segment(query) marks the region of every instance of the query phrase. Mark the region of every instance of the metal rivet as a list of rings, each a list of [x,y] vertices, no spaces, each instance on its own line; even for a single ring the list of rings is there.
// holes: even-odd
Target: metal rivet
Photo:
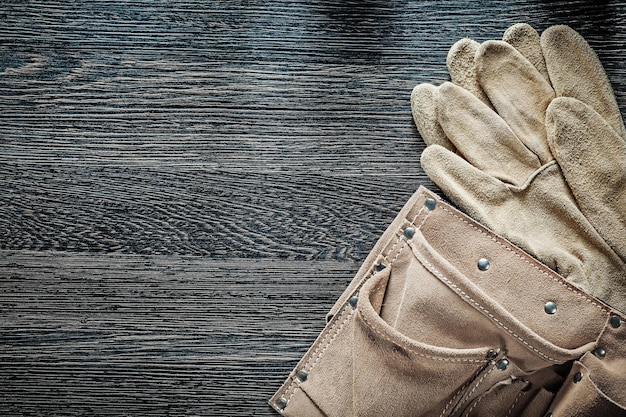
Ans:
[[[427,198],[425,201],[425,206],[429,211],[433,211],[436,207],[436,200],[431,198]]]
[[[509,364],[509,360],[505,358],[502,358],[497,364],[497,368],[502,371],[506,370],[508,368]]]
[[[410,239],[414,236],[415,233],[415,229],[412,227],[406,227],[408,228],[404,229],[403,234],[405,237],[405,238]]]
[[[612,315],[610,318],[610,323],[613,328],[618,328],[621,326],[621,322],[622,322],[620,317],[616,315]]]
[[[304,370],[300,370],[296,375],[296,379],[297,379],[301,382],[305,382],[308,376],[308,373]]]
[[[349,304],[353,309],[357,307],[356,306],[358,301],[358,296],[352,296],[349,300],[348,302]]]
[[[549,301],[550,302],[546,302],[544,306],[544,311],[548,314],[552,315],[555,314],[557,310],[557,306],[555,302]]]
[[[383,270],[387,267],[386,264],[382,263],[378,263],[380,264],[377,264],[375,268],[376,272],[379,272]]]
[[[498,353],[496,349],[491,349],[487,352],[486,357],[488,359],[495,359],[495,356],[496,358]]]
[[[288,403],[288,401],[285,397],[281,396],[275,403],[276,408],[280,410],[284,410],[286,407]]]
[[[593,351],[594,355],[600,358],[602,358],[606,357],[606,350],[600,346]]]
[[[488,270],[490,268],[490,264],[489,260],[485,258],[482,258],[477,261],[477,265],[479,270],[484,271]]]
[[[574,383],[578,383],[582,380],[583,376],[582,372],[578,372],[574,375],[573,379]]]

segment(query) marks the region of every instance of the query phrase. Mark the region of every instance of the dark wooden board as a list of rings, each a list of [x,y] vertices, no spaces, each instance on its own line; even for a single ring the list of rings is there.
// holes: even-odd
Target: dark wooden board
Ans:
[[[356,265],[337,261],[215,260],[198,257],[126,255],[47,254],[20,252],[5,254],[0,264],[0,276],[3,291],[0,295],[0,411],[2,415],[54,415],[58,414],[101,415],[229,415],[238,414],[271,415],[267,401],[324,325],[324,316],[348,282]]]
[[[451,44],[465,36],[481,41],[498,37],[513,23],[528,22],[541,31],[553,24],[571,24],[596,49],[613,85],[622,111],[626,108],[626,3],[614,1],[342,1],[7,1],[0,2],[0,415],[197,415],[230,416],[271,415],[266,402],[323,326],[323,316],[387,225],[419,184],[434,188],[419,166],[419,155],[424,146],[411,120],[409,96],[416,83],[446,81],[445,56]]]

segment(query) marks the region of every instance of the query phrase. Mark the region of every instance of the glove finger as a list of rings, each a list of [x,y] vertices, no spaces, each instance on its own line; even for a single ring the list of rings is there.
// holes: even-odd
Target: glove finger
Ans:
[[[439,123],[436,115],[435,94],[437,88],[430,84],[419,84],[413,90],[411,96],[411,108],[414,121],[422,138],[427,145],[431,145],[436,144],[452,151],[455,150],[454,145],[450,142]]]
[[[550,85],[539,72],[523,55],[510,45],[502,41],[487,41],[481,45],[476,56],[477,72],[479,81],[498,113],[521,141],[538,156],[542,163],[547,163],[552,159],[546,139],[545,126],[545,111],[549,103],[554,97],[554,91]]]
[[[471,92],[488,105],[492,107],[487,96],[478,82],[475,67],[475,56],[480,44],[472,39],[464,38],[455,43],[451,48],[446,59],[448,69],[452,82]],[[539,72],[549,83],[549,79],[538,32],[529,25],[524,23],[518,23],[507,29],[503,35],[503,40],[511,45],[521,53]]]
[[[451,48],[448,53],[446,61],[451,80],[455,84],[465,89],[473,94],[479,99],[490,107],[492,106],[477,79],[475,67],[475,56],[480,44],[477,42],[468,38],[464,38],[456,42]]]
[[[443,130],[458,151],[468,162],[489,175],[507,183],[517,186],[522,186],[527,180],[541,165],[536,156],[525,147],[523,143],[519,140],[500,117],[472,94],[454,84],[448,82],[439,87],[436,98],[437,116]]]
[[[606,120],[589,105],[570,97],[562,97],[554,100],[548,108],[546,116],[549,144],[556,159],[584,215],[606,241],[625,262],[626,259],[626,144],[615,132]]]
[[[433,145],[426,148],[422,153],[420,160],[421,166],[432,181],[443,191],[446,196],[469,215],[478,221],[488,226],[488,213],[490,207],[499,206],[507,197],[510,193],[504,184],[495,178],[473,166],[460,156],[438,145]]]
[[[542,75],[546,81],[550,82],[541,46],[540,36],[536,30],[526,23],[518,23],[507,29],[503,35],[503,40],[511,45],[521,53],[538,71]]]
[[[620,136],[626,140],[626,135],[620,111],[608,78],[600,61],[595,53],[582,36],[564,24],[551,27],[544,31],[541,37],[541,43],[551,81],[557,96],[563,96],[572,97],[588,104],[599,113]]]

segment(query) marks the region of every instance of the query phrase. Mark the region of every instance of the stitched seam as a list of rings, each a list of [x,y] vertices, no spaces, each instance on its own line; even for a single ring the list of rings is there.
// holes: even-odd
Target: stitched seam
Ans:
[[[348,320],[352,317],[354,310],[346,304],[340,314],[344,314],[350,308],[350,312],[336,328],[338,320],[335,322],[334,326],[329,329],[327,334],[320,342],[326,341],[320,351],[320,345],[313,351],[301,369],[307,369],[309,373],[312,370],[322,357],[327,349],[343,328]],[[407,246],[407,240],[400,234],[388,253],[391,254],[394,250],[400,241],[404,241],[404,245],[398,250],[398,252],[394,258],[390,263],[389,267],[391,267],[398,258],[401,253]],[[299,387],[299,382],[297,379],[293,379],[291,383],[285,390],[284,393],[291,392],[286,402],[289,402]],[[410,223],[413,224],[424,210],[424,206],[423,205]],[[418,230],[423,226],[430,214],[430,210],[423,220],[417,228]],[[363,283],[374,275],[373,270],[367,279],[363,280]],[[361,285],[354,291],[357,291],[363,286]],[[419,355],[426,357],[425,355],[414,352]],[[313,356],[316,359],[311,363]],[[384,255],[385,259],[388,255]]]
[[[515,401],[514,401],[505,417],[509,417],[515,408],[520,399],[525,393],[524,391],[520,391],[516,397]],[[464,417],[469,417],[471,412],[473,411],[486,395],[483,394],[473,402],[472,406],[468,409]]]
[[[522,187],[518,187],[509,185],[506,185],[508,189],[514,193],[522,192],[528,187],[536,177],[553,166],[556,166],[558,173],[564,181],[564,182],[571,190],[571,187],[564,175],[558,164],[554,159],[538,169],[535,173],[533,173]],[[571,220],[579,226],[583,233],[587,236],[592,240],[596,239],[579,220],[569,213],[565,212],[567,218]],[[597,231],[593,225],[589,224],[593,230]]]
[[[401,235],[399,236],[398,236],[396,241],[389,251],[389,254],[393,253],[394,250],[398,243],[403,240],[402,237],[402,235]],[[389,266],[397,259],[397,256],[396,256]],[[388,255],[384,255],[385,259],[387,256]],[[371,274],[369,275],[374,275],[372,274]],[[401,248],[400,251],[402,250]]]
[[[402,346],[409,351],[417,355],[428,359],[447,362],[470,363],[483,363],[485,360],[471,359],[442,358],[435,356],[429,355],[420,352],[412,348]],[[367,318],[363,315],[360,316],[366,324],[384,338],[386,341],[395,345],[396,343],[382,332],[378,330],[376,326],[369,322]],[[390,264],[390,268],[401,253],[408,245],[408,241],[402,238],[402,234],[397,241],[404,240],[404,244],[400,249]],[[417,228],[419,230],[425,223],[430,214],[430,211],[424,218]],[[383,280],[377,284],[373,290],[375,292],[379,290],[384,284]],[[424,209],[423,207],[422,207],[411,222],[412,225],[417,219]]]
[[[521,397],[526,393],[524,391],[520,391],[511,407],[510,407],[509,411],[506,416],[507,417],[511,416],[511,414],[516,406]]]
[[[419,230],[425,223],[428,218],[432,212],[430,210],[417,228]],[[411,222],[411,224],[414,224],[417,219],[424,209],[424,207],[422,207],[418,212]]]
[[[529,176],[523,185],[519,186],[515,186],[510,184],[505,184],[508,189],[515,193],[521,192],[527,189],[537,176],[538,176],[544,171],[551,167],[551,166],[556,165],[556,160],[552,160],[547,163],[543,165]]]
[[[340,332],[354,312],[350,311],[338,326],[336,329],[333,327],[337,326],[338,320],[329,330],[327,338],[321,340],[327,340],[323,347],[318,346],[314,352],[309,356],[302,369],[308,369],[309,373],[321,358],[327,349]],[[289,402],[298,388],[299,382],[294,378],[291,383],[285,391],[287,392],[293,389],[286,401]],[[344,314],[348,310],[349,306],[345,306],[342,310],[340,314]],[[311,363],[313,356],[316,359]]]
[[[402,252],[403,252],[407,245],[407,241],[404,239],[400,238],[400,240],[404,241],[404,242],[403,246],[399,249],[395,256],[391,261],[389,267],[391,267],[395,262],[398,258]]]
[[[483,363],[486,361],[483,359],[471,359],[449,358],[443,358],[427,354],[420,352],[414,348],[406,346],[401,347],[405,349],[418,356],[433,360],[447,362],[468,363]],[[373,330],[377,332],[378,335],[383,337],[386,341],[394,345],[398,344],[395,342],[381,331],[367,319],[365,315],[362,314],[361,317],[364,322]],[[375,292],[379,290],[384,285],[384,281],[380,281],[373,290]]]
[[[439,417],[444,417],[447,411],[456,398],[460,395],[461,392],[466,388],[467,384],[464,384],[458,389],[450,400],[446,405],[440,414]]]
[[[452,404],[461,394],[467,387],[472,379],[467,381],[455,392],[450,400],[446,405],[442,411],[439,417],[444,417],[445,414]],[[477,375],[485,369],[481,368],[475,375]]]
[[[467,383],[465,383],[455,392],[453,396],[450,400],[446,405],[440,414],[439,417],[444,417],[447,411],[454,401],[461,393],[467,386]]]
[[[526,341],[503,323],[488,310],[475,300],[468,294],[446,277],[420,254],[416,251],[416,255],[422,263],[427,264],[434,273],[451,288],[463,297],[468,300],[488,317],[495,322],[501,327],[507,331],[507,332],[540,356],[552,362],[561,363],[562,361],[557,360],[545,354]]]
[[[343,320],[333,335],[329,338],[327,342],[317,356],[315,360],[308,369],[311,370],[318,362],[332,342],[339,334],[345,325],[352,315],[354,311],[350,311]],[[344,307],[344,313],[349,308],[348,306]],[[308,360],[305,368],[308,364]]]
[[[414,348],[410,347],[402,346],[402,348],[407,350],[412,353],[418,356],[432,360],[440,361],[444,362],[465,363],[469,364],[472,363],[484,363],[486,360],[478,359],[471,359],[449,358],[444,358],[426,354],[418,351]],[[383,337],[386,341],[394,345],[398,344],[392,340],[392,339],[385,335],[381,335],[377,328],[373,325],[362,315],[361,317],[366,324],[373,330],[377,331],[378,335]]]
[[[489,375],[496,369],[497,365],[498,364],[494,364],[489,371],[486,372],[475,385],[471,391],[465,395],[465,399],[460,402],[455,408],[455,410],[459,409],[473,394],[476,390]]]
[[[346,318],[339,323],[339,318],[328,331],[324,338],[320,342],[314,351],[309,357],[304,365],[304,368],[307,368],[311,362],[312,358],[315,357],[314,363],[317,362],[319,356],[318,352],[325,350],[331,339],[333,339],[343,326],[345,324]],[[340,311],[339,316],[346,314],[347,309],[345,305],[344,308]]]
[[[460,220],[485,236],[500,246],[513,254],[519,259],[520,259],[538,271],[560,285],[563,286],[577,296],[592,304],[603,312],[608,314],[608,312],[600,305],[593,300],[587,297],[574,289],[573,287],[554,276],[546,272],[530,261],[509,247],[488,234],[463,218],[452,212],[445,207],[441,207],[448,214]]]
[[[407,240],[403,239],[403,235],[401,233],[397,238],[397,239],[393,246],[388,250],[388,255],[384,255],[385,259],[390,254],[392,254],[399,242],[403,241],[404,245],[399,249],[395,256],[390,262],[389,267],[397,260],[399,256],[406,247]],[[414,224],[417,219],[424,209],[422,206],[418,212],[410,223],[410,224]],[[417,228],[419,231],[431,213],[429,212]]]
[[[343,314],[350,309],[349,313],[336,328],[339,319],[335,323],[328,331],[325,337],[322,339],[317,347],[311,354],[303,366],[303,368],[309,372],[312,370],[322,357],[327,349],[334,340],[350,318],[352,317],[354,310],[346,305],[341,311],[339,315]],[[399,250],[395,257],[390,263],[389,267],[391,267],[400,254],[407,247],[407,241],[404,239],[402,234],[400,234],[388,253],[392,253],[400,241],[404,241],[404,245]],[[291,392],[287,401],[290,401],[298,388],[300,382],[295,379],[294,378],[284,392]],[[411,223],[412,225],[423,211],[425,207],[421,207]],[[429,212],[424,219],[418,228],[421,228],[430,214]],[[373,271],[367,279],[374,275]],[[311,364],[311,360],[315,357],[315,358]],[[321,346],[323,342],[323,348]]]
[[[472,405],[468,410],[465,415],[465,417],[469,417],[470,414],[478,404],[484,397],[484,396],[485,395],[481,396],[477,399],[476,399]]]

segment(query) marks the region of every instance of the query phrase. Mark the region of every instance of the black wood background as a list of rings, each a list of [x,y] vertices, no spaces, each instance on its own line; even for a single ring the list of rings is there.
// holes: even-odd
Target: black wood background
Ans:
[[[115,1],[2,0],[0,10],[0,415],[144,415],[271,416],[267,402],[324,325],[324,314],[355,273],[361,261],[398,210],[419,185],[432,186],[418,166],[423,145],[411,120],[409,96],[416,83],[446,81],[445,57],[449,47],[460,37],[497,38],[514,22],[528,22],[541,31],[552,24],[568,23],[587,38],[605,65],[622,109],[626,109],[626,5],[622,2],[551,1],[277,1],[191,1],[137,0]]]

